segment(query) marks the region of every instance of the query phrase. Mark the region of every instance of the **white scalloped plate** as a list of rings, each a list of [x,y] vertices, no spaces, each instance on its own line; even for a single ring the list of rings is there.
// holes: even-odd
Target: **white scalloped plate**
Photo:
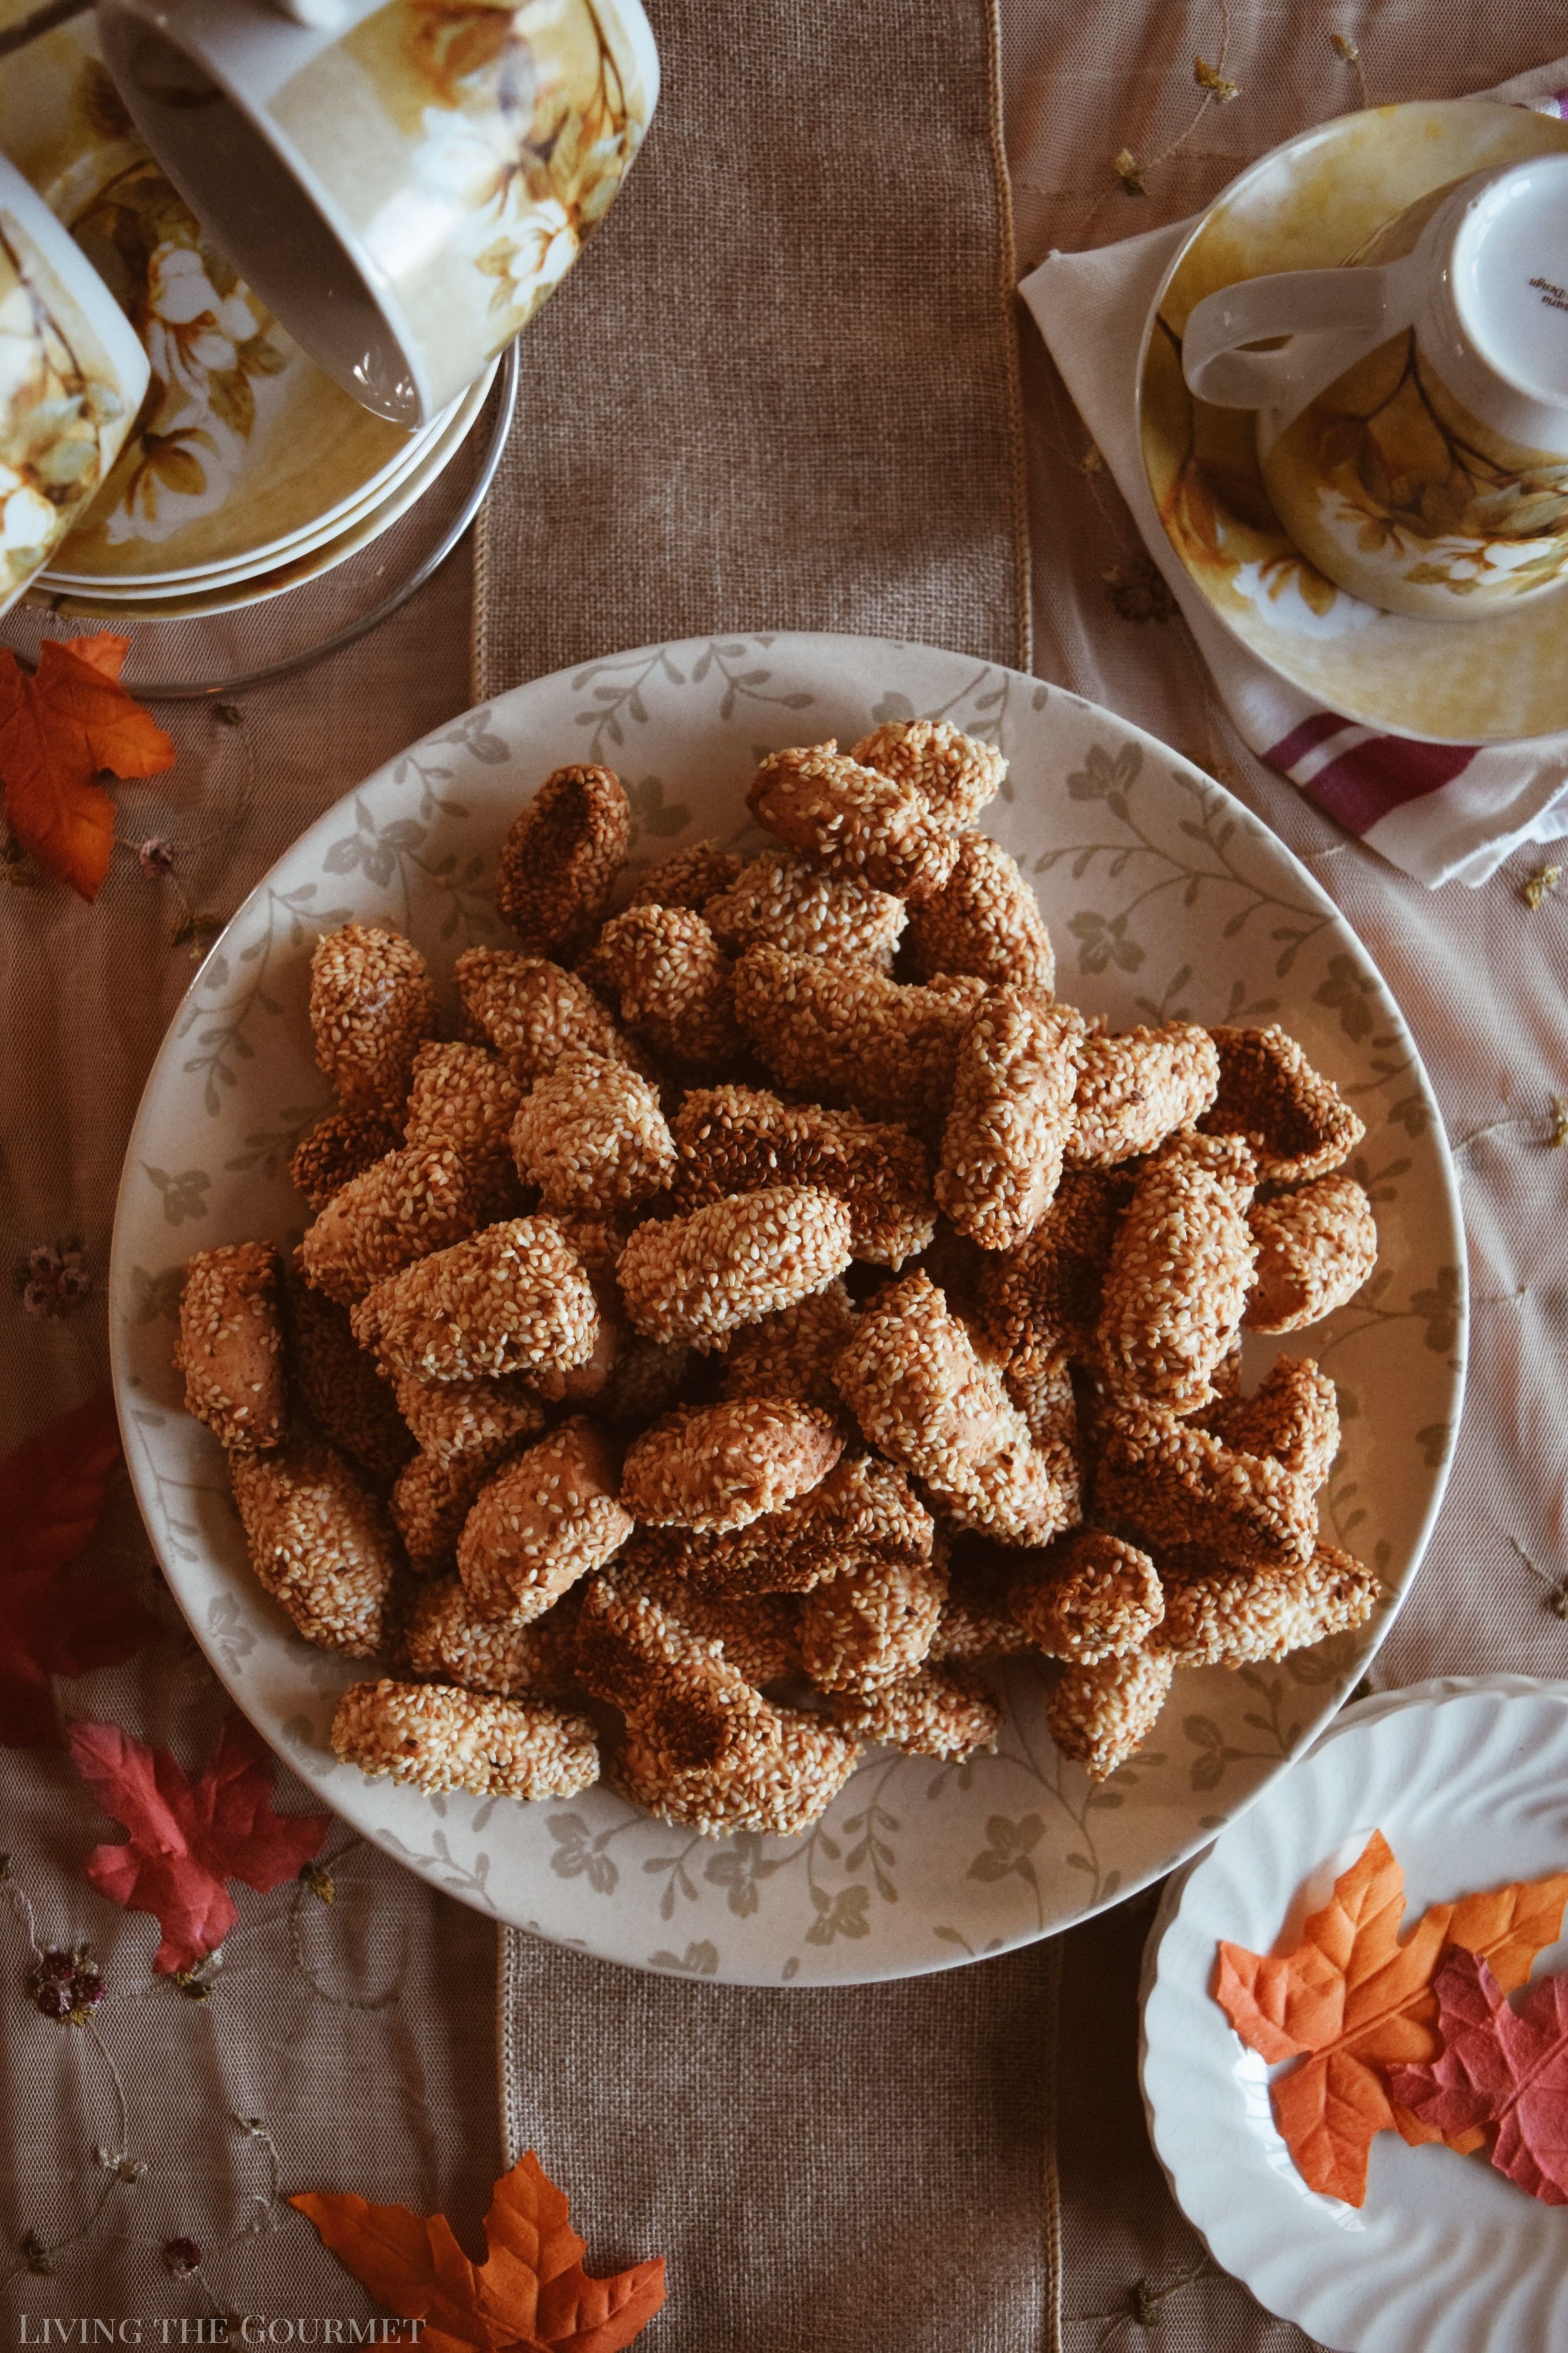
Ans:
[[[1280,1949],[1378,1827],[1405,1867],[1408,1921],[1432,1902],[1568,1866],[1568,1685],[1501,1676],[1446,1679],[1357,1704],[1306,1758],[1168,1889],[1145,1951],[1142,2075],[1152,2139],[1178,2202],[1224,2268],[1244,2281],[1259,2301],[1339,2353],[1542,2353],[1568,2343],[1568,2210],[1547,2208],[1511,2185],[1480,2155],[1463,2158],[1440,2147],[1409,2147],[1393,2132],[1373,2140],[1364,2207],[1354,2209],[1307,2189],[1271,2121],[1265,2063],[1244,2047],[1209,1991],[1220,1936],[1262,1951]],[[1541,1955],[1534,1975],[1568,1967],[1568,1938]]]
[[[1286,849],[1215,783],[1162,744],[1096,706],[1017,673],[919,646],[839,637],[782,636],[694,641],[615,656],[520,688],[425,739],[359,787],[303,835],[241,908],[194,982],[149,1079],[120,1191],[111,1283],[112,1358],[132,1478],[173,1590],[234,1697],[328,1805],[442,1886],[505,1919],[626,1963],[745,1982],[816,1984],[908,1975],[999,1951],[1054,1931],[1163,1874],[1199,1848],[1303,1750],[1354,1686],[1415,1572],[1440,1494],[1462,1388],[1464,1253],[1447,1155],[1424,1073],[1395,1006],[1344,920]],[[1388,1597],[1371,1625],[1269,1670],[1184,1672],[1148,1752],[1096,1792],[1048,1740],[1042,1670],[1010,1668],[1001,1749],[962,1768],[874,1750],[814,1831],[794,1841],[693,1839],[647,1819],[603,1787],[563,1805],[424,1797],[335,1763],[325,1738],[338,1693],[362,1670],[302,1644],[249,1576],[217,1446],[183,1410],[169,1356],[181,1267],[194,1249],[249,1236],[295,1237],[304,1220],[286,1172],[292,1142],[327,1106],[306,1025],[307,960],[318,931],[355,916],[405,928],[445,976],[463,945],[498,936],[489,896],[495,853],[510,821],[551,768],[569,760],[607,760],[627,784],[642,863],[703,834],[751,839],[743,787],[762,751],[938,712],[1003,744],[1013,772],[987,822],[1029,870],[1059,945],[1061,991],[1117,1025],[1171,1017],[1285,1021],[1361,1110],[1384,1252],[1373,1291],[1290,1348],[1321,1356],[1345,1395],[1345,1444],[1324,1502],[1325,1528],[1382,1569]]]

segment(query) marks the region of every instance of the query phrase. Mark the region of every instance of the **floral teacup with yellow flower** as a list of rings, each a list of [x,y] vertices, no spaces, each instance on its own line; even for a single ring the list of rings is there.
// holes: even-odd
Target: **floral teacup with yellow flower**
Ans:
[[[631,0],[342,0],[334,24],[296,22],[261,0],[99,0],[102,52],[133,119],[163,168],[242,274],[314,360],[368,408],[405,427],[427,424],[480,374],[558,284],[616,193],[647,126],[658,93],[658,60],[647,18]]]
[[[1274,510],[1301,551],[1331,579],[1384,610],[1443,619],[1547,593],[1568,581],[1568,156],[1549,155],[1470,176],[1434,193],[1385,227],[1343,269],[1295,271],[1243,281],[1210,295],[1190,313],[1182,346],[1184,379],[1196,396],[1215,406],[1256,408],[1258,457]]]
[[[94,269],[21,175],[0,155],[0,612],[6,610],[49,558],[109,473],[149,386],[149,366],[142,347]]]

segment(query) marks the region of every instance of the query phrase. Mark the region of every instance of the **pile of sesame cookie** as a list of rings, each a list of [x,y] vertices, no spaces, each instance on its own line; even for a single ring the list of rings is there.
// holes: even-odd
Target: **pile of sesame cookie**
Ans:
[[[392,1670],[347,1691],[331,1734],[341,1757],[424,1788],[555,1798],[605,1777],[649,1812],[702,1832],[797,1832],[823,1811],[869,1741],[953,1760],[994,1745],[1002,1719],[984,1664],[1017,1651],[1051,1662],[1048,1720],[1058,1748],[1100,1780],[1146,1738],[1180,1666],[1270,1660],[1366,1620],[1377,1579],[1320,1535],[1316,1499],[1339,1445],[1334,1387],[1310,1360],[1282,1356],[1249,1397],[1239,1387],[1241,1332],[1295,1333],[1345,1302],[1373,1271],[1377,1240],[1367,1195],[1343,1167],[1363,1125],[1284,1030],[1172,1022],[1111,1035],[1055,996],[1051,942],[1028,881],[976,821],[1005,774],[1001,754],[943,723],[914,722],[763,759],[747,804],[778,845],[748,858],[707,840],[634,871],[626,797],[602,767],[558,769],[513,824],[501,853],[495,903],[518,944],[458,956],[455,1016],[406,938],[353,923],[320,941],[311,964],[310,1025],[339,1104],[300,1145],[290,1170],[314,1217],[291,1256],[258,1241],[199,1253],[184,1284],[178,1356],[189,1407],[224,1443],[255,1574],[308,1641]]]

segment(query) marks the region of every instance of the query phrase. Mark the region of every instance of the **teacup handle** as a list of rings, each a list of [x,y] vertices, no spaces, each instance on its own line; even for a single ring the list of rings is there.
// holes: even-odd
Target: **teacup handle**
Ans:
[[[1341,267],[1282,273],[1244,281],[1208,295],[1190,314],[1183,340],[1183,374],[1194,396],[1215,406],[1273,411],[1281,424],[1411,318],[1409,275],[1396,264],[1383,268]]]

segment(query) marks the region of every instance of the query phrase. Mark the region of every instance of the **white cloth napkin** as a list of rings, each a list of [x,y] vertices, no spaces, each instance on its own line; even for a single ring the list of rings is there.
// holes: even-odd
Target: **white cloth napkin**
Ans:
[[[1188,577],[1167,538],[1147,486],[1135,427],[1135,372],[1144,321],[1164,269],[1194,224],[1189,219],[1100,249],[1070,254],[1055,251],[1020,284],[1061,375],[1189,625],[1235,725],[1247,744],[1349,829],[1397,866],[1433,888],[1456,881],[1478,886],[1522,844],[1568,839],[1568,734],[1483,747],[1415,741],[1363,725],[1323,707],[1269,671],[1228,634]],[[1568,58],[1481,94],[1568,118]]]

